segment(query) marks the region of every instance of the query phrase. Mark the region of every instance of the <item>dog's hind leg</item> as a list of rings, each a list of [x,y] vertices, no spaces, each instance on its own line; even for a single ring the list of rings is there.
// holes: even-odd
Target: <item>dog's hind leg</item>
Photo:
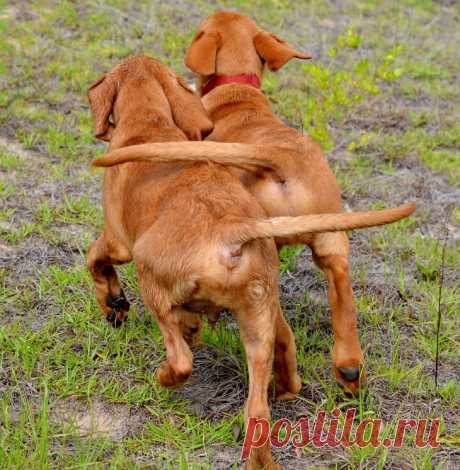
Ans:
[[[157,370],[156,374],[156,378],[160,384],[166,387],[174,387],[182,385],[190,376],[192,372],[192,368],[193,356],[191,350],[183,336],[180,324],[178,320],[179,315],[174,312],[174,310],[168,312],[164,311],[159,313],[158,309],[155,313],[155,317],[162,332],[167,353],[167,357]]]
[[[362,370],[363,356],[359,340],[357,325],[357,316],[349,270],[349,245],[347,236],[343,231],[334,233],[322,233],[315,236],[311,246],[315,263],[325,272],[328,280],[328,297],[332,313],[332,324],[334,335],[334,343],[332,355],[333,359],[333,369],[336,377],[348,393],[357,394],[360,384],[365,380],[365,375]]]
[[[121,264],[131,261],[131,256],[128,250],[121,245],[113,243],[107,244],[104,232],[97,240],[90,245],[87,258],[87,264],[93,278],[95,285],[96,297],[102,311],[106,318],[113,326],[117,327],[121,325],[129,310],[129,304],[121,287],[115,270],[114,265]]]
[[[156,379],[162,386],[169,387],[174,387],[182,385],[189,377],[192,372],[192,368],[193,356],[190,348],[184,338],[180,319],[181,317],[181,309],[171,308],[158,294],[161,289],[156,289],[153,284],[148,285],[143,278],[141,281],[141,290],[144,301],[153,314],[157,322],[164,339],[164,343],[166,350],[166,360],[162,362],[156,372]]]
[[[241,336],[247,356],[249,379],[249,391],[244,411],[246,427],[251,417],[270,421],[270,412],[268,404],[268,386],[272,372],[274,352],[275,332],[275,323],[278,312],[276,300],[268,297],[264,302],[255,301],[241,312],[234,312],[239,323]],[[272,470],[281,468],[273,462],[269,440],[261,447],[252,449],[250,458],[246,465],[245,469],[268,469]],[[260,285],[256,287],[262,296],[264,288]]]

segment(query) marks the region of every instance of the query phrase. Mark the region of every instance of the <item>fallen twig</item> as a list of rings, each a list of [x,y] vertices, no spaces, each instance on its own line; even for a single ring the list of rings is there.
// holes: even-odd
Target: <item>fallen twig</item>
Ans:
[[[449,218],[446,216],[445,226],[446,230],[442,246],[441,261],[439,279],[438,302],[437,322],[436,339],[435,369],[435,387],[438,388],[438,379],[439,357],[439,346],[440,332],[442,312],[442,293],[444,281],[445,255],[447,242],[449,234],[448,223]]]

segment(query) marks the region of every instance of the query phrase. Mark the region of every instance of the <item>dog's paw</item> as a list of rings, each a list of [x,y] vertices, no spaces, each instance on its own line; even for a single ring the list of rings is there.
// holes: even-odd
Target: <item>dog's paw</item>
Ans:
[[[125,296],[124,292],[122,290],[118,296],[116,296],[108,295],[106,300],[107,306],[114,310],[119,311],[129,311],[130,305]]]
[[[116,328],[120,327],[123,323],[125,319],[125,317],[121,318],[118,317],[119,315],[120,314],[114,311],[110,311],[106,316],[107,321],[114,327]]]
[[[173,388],[178,387],[184,384],[190,376],[192,372],[192,368],[186,368],[182,370],[176,370],[167,362],[169,361],[164,361],[159,367],[156,372],[155,377],[158,382],[164,387]]]
[[[359,395],[360,388],[361,390],[366,382],[366,374],[362,366],[355,366],[339,367],[333,366],[334,373],[337,380],[347,395],[355,396]]]
[[[297,374],[286,381],[286,377],[282,382],[278,376],[277,380],[278,379],[275,383],[275,396],[277,401],[284,401],[295,400],[302,387],[301,378]]]
[[[344,380],[346,380],[350,382],[355,382],[359,379],[360,373],[360,368],[358,367],[339,367],[338,369],[340,374]]]
[[[117,328],[121,326],[127,317],[130,305],[126,298],[122,290],[119,295],[115,297],[109,294],[107,297],[106,302],[107,306],[111,309],[106,313],[106,318],[109,323],[113,326]]]

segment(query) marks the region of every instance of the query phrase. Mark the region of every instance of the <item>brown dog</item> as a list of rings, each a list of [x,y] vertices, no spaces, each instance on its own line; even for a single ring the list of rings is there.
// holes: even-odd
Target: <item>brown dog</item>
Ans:
[[[184,337],[183,319],[191,309],[206,313],[221,308],[230,308],[240,324],[242,338],[247,352],[250,387],[245,410],[247,416],[269,417],[267,394],[276,344],[277,394],[297,392],[301,384],[296,372],[294,337],[283,317],[278,300],[278,268],[276,246],[271,238],[255,240],[258,231],[262,230],[264,213],[253,197],[231,173],[219,166],[205,163],[186,167],[172,164],[130,163],[107,169],[104,182],[104,233],[89,249],[88,265],[94,279],[97,299],[107,319],[118,326],[129,309],[113,266],[135,259],[143,299],[155,316],[164,337],[167,357],[155,374],[158,380],[164,386],[175,386],[184,382],[192,372],[192,353]],[[148,57],[135,57],[124,61],[90,88],[89,96],[98,138],[111,139],[111,148],[152,141],[185,141],[187,135],[198,137],[211,127],[198,98],[173,74],[163,65]],[[275,468],[269,447],[265,446],[252,454],[252,464]],[[252,228],[255,221],[260,221],[260,227]]]
[[[129,309],[113,265],[135,260],[143,299],[154,314],[164,338],[167,356],[155,375],[163,386],[176,386],[184,382],[192,373],[192,354],[188,343],[200,327],[195,311],[211,315],[223,308],[231,309],[239,323],[248,361],[249,393],[245,408],[245,417],[270,417],[267,390],[273,367],[275,372],[275,391],[278,398],[290,398],[300,390],[300,381],[296,368],[294,336],[283,316],[278,299],[278,258],[273,236],[291,236],[305,231],[338,230],[404,217],[408,207],[373,213],[333,214],[265,219],[263,209],[230,170],[212,163],[198,163],[187,166],[176,162],[190,157],[167,155],[164,161],[177,160],[174,164],[133,162],[107,169],[104,181],[104,233],[89,249],[88,265],[94,279],[97,299],[106,318],[116,326],[120,325]],[[89,96],[98,137],[111,141],[112,155],[159,144],[132,145],[144,142],[171,141],[166,146],[170,149],[186,140],[186,135],[198,139],[212,127],[198,99],[172,72],[155,60],[145,57],[136,57],[126,60],[90,87]],[[252,452],[248,468],[276,468],[268,444]],[[101,164],[113,164],[110,155],[99,160]]]
[[[265,64],[275,72],[292,58],[307,59],[312,57],[296,50],[282,39],[259,28],[251,19],[237,13],[218,13],[205,20],[200,26],[186,57],[186,65],[198,74],[204,105],[214,124],[214,130],[209,139],[221,142],[234,142],[286,147],[283,151],[271,154],[272,159],[283,168],[284,176],[282,181],[277,180],[272,173],[265,171],[258,175],[239,172],[241,180],[269,215],[295,215],[342,211],[340,189],[318,145],[313,140],[286,126],[273,114],[269,102],[258,89]],[[333,366],[335,376],[348,392],[356,393],[364,375],[360,370],[363,360],[357,329],[356,311],[349,271],[349,245],[346,233],[304,234],[300,236],[276,240],[278,246],[288,243],[305,243],[312,249],[314,262],[326,273],[329,284],[328,296],[332,312],[332,324],[334,333]]]
[[[186,64],[198,75],[200,88],[206,95],[201,99],[214,124],[214,130],[209,139],[228,143],[206,142],[198,143],[158,144],[120,150],[95,162],[103,166],[136,159],[176,159],[178,154],[184,159],[200,159],[204,157],[226,164],[234,163],[242,168],[231,170],[254,196],[269,216],[333,213],[342,212],[340,191],[335,178],[318,145],[313,140],[286,126],[273,114],[269,102],[258,89],[265,63],[272,70],[277,70],[292,58],[310,58],[272,34],[262,30],[251,19],[236,13],[217,13],[203,22],[187,53]],[[360,373],[363,357],[357,330],[356,312],[349,272],[349,245],[346,233],[315,233],[311,231],[289,236],[276,236],[277,245],[304,243],[312,249],[314,262],[326,273],[329,284],[328,296],[332,312],[332,324],[334,333],[333,368],[336,377],[348,392],[356,393],[364,373]],[[368,214],[367,225],[354,224],[354,228],[393,222],[411,214],[415,210],[415,205],[408,205],[391,212]],[[256,165],[260,165],[258,172],[243,171],[244,164]]]

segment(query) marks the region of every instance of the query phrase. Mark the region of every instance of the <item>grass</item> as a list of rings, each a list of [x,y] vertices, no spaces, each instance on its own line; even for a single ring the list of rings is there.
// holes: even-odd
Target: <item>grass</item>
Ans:
[[[277,114],[293,126],[310,134],[321,143],[342,187],[345,207],[354,209],[381,208],[414,199],[419,205],[415,216],[401,223],[351,234],[351,260],[361,337],[369,378],[368,392],[355,399],[345,398],[330,371],[331,329],[325,279],[301,247],[284,247],[281,253],[281,301],[296,336],[299,368],[304,386],[296,402],[270,404],[274,418],[312,416],[320,409],[357,407],[359,418],[381,417],[391,437],[398,418],[441,418],[440,450],[416,449],[411,436],[402,449],[373,448],[281,450],[275,455],[288,468],[455,468],[458,464],[459,355],[458,316],[460,293],[458,280],[460,217],[458,205],[460,134],[458,101],[460,11],[457,3],[426,0],[337,2],[237,1],[125,2],[31,0],[28,5],[0,3],[0,437],[1,468],[237,468],[243,436],[242,408],[247,391],[247,369],[237,329],[227,316],[214,327],[205,326],[203,346],[195,351],[194,373],[186,386],[176,392],[160,388],[153,375],[165,354],[159,329],[141,303],[134,266],[119,269],[132,307],[127,325],[115,331],[100,317],[84,260],[88,244],[101,230],[100,174],[88,168],[90,159],[104,150],[104,145],[95,141],[85,92],[90,84],[127,54],[142,52],[156,56],[190,79],[183,63],[184,52],[200,19],[219,9],[234,9],[252,16],[259,24],[314,55],[312,62],[292,62],[277,74],[267,73],[263,86]],[[449,231],[444,270],[439,388],[435,389],[433,379],[442,241],[447,223]],[[111,432],[86,434],[81,429],[81,419],[101,419],[109,415]]]

